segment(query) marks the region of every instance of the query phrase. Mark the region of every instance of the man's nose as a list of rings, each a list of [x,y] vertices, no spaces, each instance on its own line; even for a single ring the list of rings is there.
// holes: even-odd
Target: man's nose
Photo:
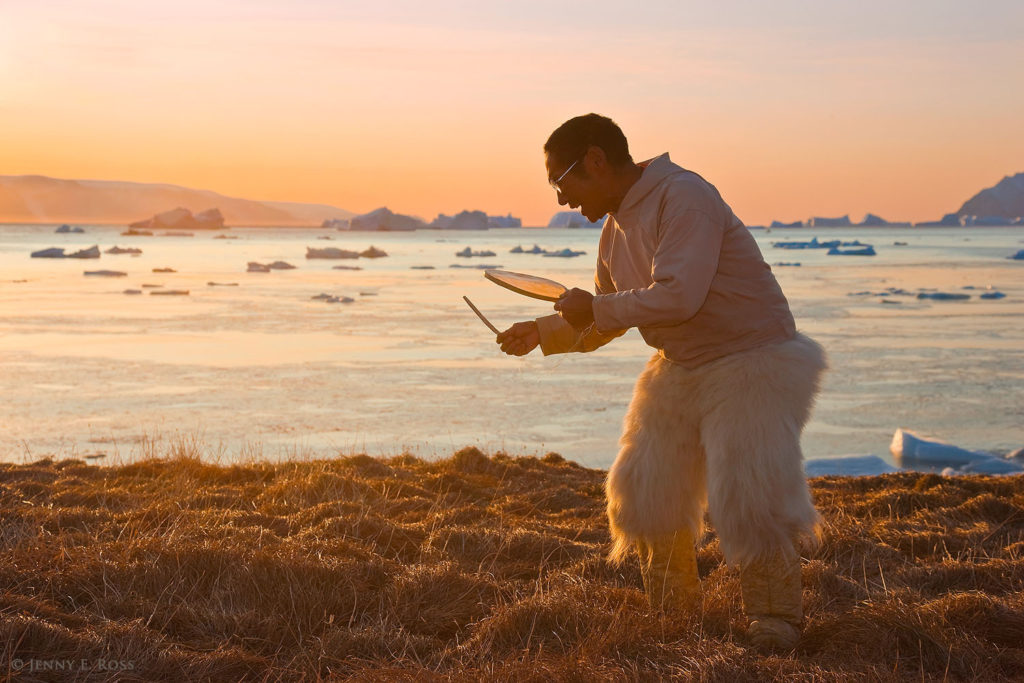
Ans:
[[[568,201],[563,195],[561,191],[558,191],[556,197],[557,195],[558,205],[563,206],[568,205]]]

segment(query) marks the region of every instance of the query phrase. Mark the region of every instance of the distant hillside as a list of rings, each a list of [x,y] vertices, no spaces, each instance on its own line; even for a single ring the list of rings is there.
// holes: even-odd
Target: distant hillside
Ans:
[[[56,179],[43,176],[0,176],[0,222],[19,222],[130,223],[176,207],[184,207],[196,213],[213,208],[220,209],[228,226],[259,225],[319,225],[326,219],[352,217],[352,212],[328,205],[285,202],[264,202],[230,197],[215,192],[170,185],[112,181]]]
[[[996,216],[1011,219],[1024,215],[1024,173],[1019,173],[1013,176],[1004,177],[997,185],[983,190],[965,202],[957,212],[958,216]]]

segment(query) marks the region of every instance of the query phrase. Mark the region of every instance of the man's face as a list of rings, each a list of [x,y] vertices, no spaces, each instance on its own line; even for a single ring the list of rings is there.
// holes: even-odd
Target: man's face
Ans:
[[[551,153],[546,153],[545,162],[549,183],[557,186],[556,193],[559,205],[567,205],[573,209],[579,208],[582,214],[590,221],[595,221],[608,212],[603,206],[602,197],[593,177],[586,171],[587,154],[575,159],[564,160]]]

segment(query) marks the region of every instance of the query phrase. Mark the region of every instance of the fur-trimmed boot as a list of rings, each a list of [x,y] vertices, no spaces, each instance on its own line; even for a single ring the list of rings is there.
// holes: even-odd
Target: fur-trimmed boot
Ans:
[[[752,645],[763,650],[792,650],[800,638],[800,625],[802,618],[802,596],[800,558],[794,550],[787,549],[741,567],[740,578],[744,607],[750,622],[747,633]]]
[[[651,608],[661,610],[693,608],[700,605],[701,592],[696,560],[695,542],[692,533],[687,529],[681,529],[675,533],[650,539],[640,539],[636,542],[645,592]]]

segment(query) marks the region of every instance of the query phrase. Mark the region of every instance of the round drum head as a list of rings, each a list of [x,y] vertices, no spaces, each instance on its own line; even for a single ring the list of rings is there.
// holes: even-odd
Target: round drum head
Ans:
[[[558,282],[542,277],[502,270],[489,269],[484,272],[485,277],[495,283],[512,291],[529,297],[552,302],[557,301],[561,295],[568,291],[566,287]]]

